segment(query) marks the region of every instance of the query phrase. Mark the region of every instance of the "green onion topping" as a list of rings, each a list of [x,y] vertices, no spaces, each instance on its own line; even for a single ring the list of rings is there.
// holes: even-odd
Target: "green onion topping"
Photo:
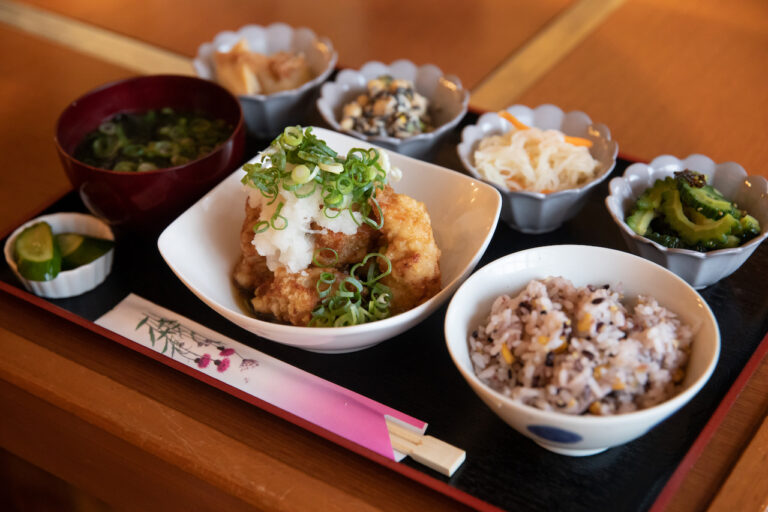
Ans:
[[[341,280],[335,288],[336,276],[329,272],[323,272],[315,286],[321,300],[313,311],[309,326],[314,327],[337,327],[355,325],[390,317],[390,306],[392,295],[390,288],[380,283],[379,280],[391,272],[391,260],[381,253],[368,253],[362,261],[351,268],[350,275]],[[386,270],[380,273],[378,260],[385,262]],[[365,280],[357,276],[356,271],[364,268]],[[316,251],[315,257],[321,251],[331,249],[326,248]]]
[[[289,126],[274,140],[263,155],[270,157],[259,163],[251,163],[244,166],[245,175],[242,179],[243,183],[260,191],[270,204],[277,200],[281,189],[292,192],[299,199],[315,194],[318,186],[322,194],[324,214],[331,219],[345,211],[360,213],[363,222],[377,229],[383,225],[381,210],[374,198],[377,189],[383,189],[387,182],[387,175],[380,163],[380,155],[377,149],[352,148],[345,157],[340,156],[324,142],[314,135],[311,128],[303,129],[299,126]],[[285,229],[285,222],[278,227],[271,226],[276,229]],[[356,217],[352,215],[356,222],[360,223]],[[292,164],[289,171],[288,164]]]
[[[332,267],[336,265],[339,260],[339,256],[336,250],[328,247],[317,249],[314,252],[312,261],[315,266],[319,267]],[[329,261],[321,261],[320,259],[324,251],[331,252],[333,260]]]

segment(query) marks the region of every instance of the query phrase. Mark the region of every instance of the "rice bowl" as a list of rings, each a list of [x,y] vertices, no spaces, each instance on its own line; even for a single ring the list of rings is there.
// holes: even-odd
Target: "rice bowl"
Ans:
[[[677,384],[683,380],[693,333],[689,326],[679,320],[673,312],[661,306],[652,297],[640,296],[633,308],[623,305],[619,293],[608,285],[575,287],[571,282],[560,277],[549,277],[542,280],[531,280],[517,297],[502,294],[494,302],[487,320],[471,333],[469,340],[473,368],[482,381],[503,394],[531,406],[568,414],[591,414],[600,415],[624,413],[653,406],[678,392]]]
[[[688,403],[708,381],[718,361],[720,349],[720,335],[716,320],[705,301],[684,281],[662,267],[625,252],[600,247],[572,246],[544,246],[511,254],[497,260],[477,271],[456,292],[446,313],[445,332],[447,347],[456,367],[473,390],[492,411],[517,431],[550,451],[573,456],[591,455],[636,439]],[[626,297],[649,295],[659,298],[660,306],[670,309],[694,332],[685,375],[675,395],[641,410],[603,416],[571,414],[537,408],[514,399],[488,385],[475,373],[468,341],[474,330],[486,320],[495,300],[501,294],[516,295],[533,279],[542,279],[549,276],[561,276],[572,281],[575,286],[585,286],[591,283],[607,284],[613,287],[620,285]]]

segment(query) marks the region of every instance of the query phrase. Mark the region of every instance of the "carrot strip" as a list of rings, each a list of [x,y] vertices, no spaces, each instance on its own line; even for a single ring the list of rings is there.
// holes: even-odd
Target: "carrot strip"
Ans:
[[[508,121],[516,128],[520,130],[525,130],[531,128],[518,120],[515,116],[504,110],[496,112],[499,116]],[[579,137],[564,135],[566,142],[576,146],[581,146],[590,147],[594,144],[591,140]]]
[[[503,110],[498,112],[498,115],[508,121],[516,128],[520,130],[526,130],[530,128],[520,121],[513,115],[506,111]]]
[[[566,135],[565,137],[565,141],[575,146],[579,146],[592,147],[593,143],[591,140],[574,136],[570,136]]]

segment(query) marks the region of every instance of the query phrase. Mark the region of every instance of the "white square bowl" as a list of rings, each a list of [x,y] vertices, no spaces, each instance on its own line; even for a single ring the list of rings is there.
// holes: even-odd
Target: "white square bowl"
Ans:
[[[443,289],[433,298],[410,310],[383,320],[360,325],[336,328],[301,327],[265,321],[246,315],[238,304],[238,294],[231,280],[232,271],[240,256],[240,234],[247,194],[241,183],[242,169],[233,173],[168,226],[158,239],[158,247],[164,259],[179,278],[195,295],[220,314],[244,329],[273,341],[317,352],[349,352],[369,347],[401,333],[422,321],[448,299],[474,268],[485,251],[495,230],[501,206],[501,197],[493,187],[454,171],[398,154],[389,152],[391,163],[402,170],[402,180],[392,185],[394,189],[425,203],[430,216],[436,241],[442,252],[440,263]],[[313,128],[313,133],[342,155],[354,147],[370,148],[374,146],[354,138],[321,128]]]

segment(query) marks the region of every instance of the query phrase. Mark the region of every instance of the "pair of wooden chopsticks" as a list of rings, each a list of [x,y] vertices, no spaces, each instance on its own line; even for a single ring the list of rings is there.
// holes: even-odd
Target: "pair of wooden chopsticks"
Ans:
[[[409,456],[414,460],[449,477],[456,471],[466,458],[466,452],[434,437],[415,432],[387,418],[387,425],[391,441],[394,449]]]

